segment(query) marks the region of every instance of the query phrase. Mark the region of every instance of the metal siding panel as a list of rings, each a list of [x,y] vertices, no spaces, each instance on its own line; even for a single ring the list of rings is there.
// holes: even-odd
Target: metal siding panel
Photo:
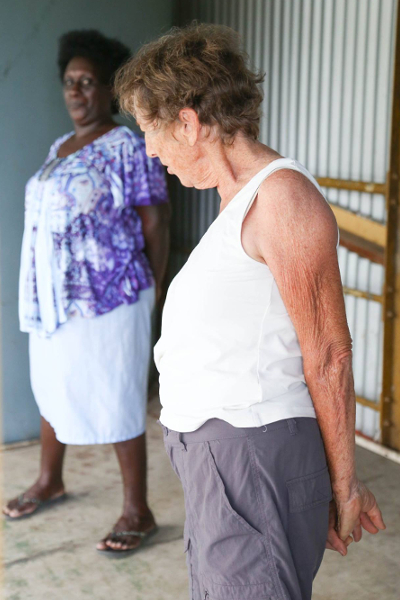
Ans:
[[[333,0],[327,0],[324,4],[323,25],[323,33],[321,53],[322,57],[321,66],[321,87],[322,91],[321,98],[320,124],[319,157],[320,170],[319,174],[322,176],[333,176],[329,169],[330,155],[331,122],[330,118],[332,103],[332,79],[333,35],[334,11],[335,4]],[[329,196],[330,201],[336,201],[337,195],[336,190],[331,190]]]
[[[268,145],[270,137],[270,126],[271,120],[270,116],[271,110],[271,76],[272,54],[272,36],[270,35],[273,23],[272,16],[272,0],[266,0],[266,5],[263,22],[265,34],[263,65],[263,70],[265,74],[264,82],[262,86],[264,99],[262,107],[262,116],[260,132],[260,140]]]
[[[281,56],[280,49],[281,37],[280,33],[281,21],[281,4],[273,2],[271,12],[271,22],[272,28],[271,35],[272,49],[270,59],[270,112],[269,116],[270,120],[270,133],[268,143],[279,151],[279,135],[280,113],[280,98],[281,64]]]
[[[281,107],[280,139],[279,144],[279,152],[285,156],[289,156],[289,141],[290,121],[289,117],[290,113],[290,64],[292,37],[291,34],[291,17],[292,1],[288,0],[288,2],[282,4],[282,56],[281,95],[280,99]]]
[[[352,179],[352,133],[354,113],[355,106],[354,101],[355,61],[355,53],[357,26],[357,2],[349,2],[346,6],[346,22],[344,46],[350,51],[350,55],[345,53],[343,55],[343,88],[344,92],[342,97],[341,118],[340,126],[343,131],[340,148],[339,158],[340,166],[340,176],[344,179]]]
[[[320,121],[321,99],[321,75],[322,53],[321,54],[323,23],[323,3],[314,3],[313,17],[311,31],[311,52],[310,75],[309,104],[310,108],[309,113],[309,118],[307,160],[308,169],[315,175],[319,175],[319,143]]]
[[[288,144],[288,156],[295,158],[298,154],[298,138],[299,108],[299,80],[300,72],[299,68],[300,58],[300,54],[299,50],[300,46],[301,26],[301,0],[294,0],[292,7],[290,24],[291,30],[291,50],[289,60],[288,70],[290,74],[289,97],[289,116],[288,123],[289,127]]]

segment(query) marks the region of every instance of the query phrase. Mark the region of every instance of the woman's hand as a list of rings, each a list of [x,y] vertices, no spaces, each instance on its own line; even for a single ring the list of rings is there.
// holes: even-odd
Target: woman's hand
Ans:
[[[356,542],[360,541],[362,536],[362,528],[372,534],[376,534],[380,530],[386,529],[381,512],[374,496],[370,490],[361,482],[357,479],[352,486],[351,492],[349,498],[341,498],[340,495],[335,494],[336,505],[337,509],[337,530],[341,540],[346,540],[351,533]]]
[[[346,540],[344,542],[339,536],[337,530],[337,510],[335,500],[331,500],[329,508],[329,523],[328,534],[326,544],[326,548],[332,550],[339,552],[342,556],[346,556],[347,552],[347,547],[353,542],[353,538],[351,536],[347,536]]]

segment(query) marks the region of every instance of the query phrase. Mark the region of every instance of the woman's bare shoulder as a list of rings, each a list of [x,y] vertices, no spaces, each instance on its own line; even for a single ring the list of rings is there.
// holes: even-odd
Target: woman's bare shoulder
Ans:
[[[288,258],[292,252],[297,255],[301,254],[304,260],[308,256],[327,253],[332,256],[336,253],[338,234],[337,224],[330,206],[315,185],[304,175],[296,170],[282,169],[272,174],[262,183],[258,194],[244,225],[244,241],[251,240],[251,254],[260,257],[267,263],[279,255]]]
[[[300,235],[306,233],[314,233],[317,228],[324,236],[331,235],[337,241],[337,224],[333,213],[327,201],[313,182],[300,172],[290,169],[280,169],[269,176],[260,187],[256,204],[257,216],[264,221],[266,225],[269,223],[279,230],[298,231]]]

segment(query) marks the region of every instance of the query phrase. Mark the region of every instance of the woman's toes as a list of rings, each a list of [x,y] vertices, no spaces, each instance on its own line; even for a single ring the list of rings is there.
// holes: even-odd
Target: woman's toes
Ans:
[[[104,539],[97,543],[96,548],[101,551],[106,551],[109,549],[115,551],[125,551],[132,550],[136,548],[140,545],[141,540],[136,536],[118,536],[113,532],[106,536]]]
[[[2,512],[7,515],[10,515],[11,511],[15,511],[17,509],[18,505],[18,500],[16,499],[14,499],[10,501],[3,507]]]
[[[24,505],[23,505],[19,508],[14,509],[10,515],[11,516],[15,518],[16,517],[22,516],[26,514],[30,514],[34,512],[38,507],[36,503],[28,503]]]
[[[98,550],[106,550],[107,546],[105,540],[101,540],[101,541],[97,543],[96,548]]]
[[[14,510],[10,510],[8,514],[11,518],[17,518],[23,515],[24,513],[24,511],[20,511],[16,509],[12,509]],[[27,512],[26,510],[25,512]]]

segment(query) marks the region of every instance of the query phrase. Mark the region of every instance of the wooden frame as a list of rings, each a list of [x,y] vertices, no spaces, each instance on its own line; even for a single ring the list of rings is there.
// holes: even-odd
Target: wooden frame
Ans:
[[[385,253],[385,277],[384,300],[384,350],[383,373],[381,403],[381,426],[382,444],[400,450],[400,272],[399,223],[400,167],[400,14],[400,2],[398,2],[397,11],[396,39],[393,88],[389,171],[387,181],[387,223]]]

